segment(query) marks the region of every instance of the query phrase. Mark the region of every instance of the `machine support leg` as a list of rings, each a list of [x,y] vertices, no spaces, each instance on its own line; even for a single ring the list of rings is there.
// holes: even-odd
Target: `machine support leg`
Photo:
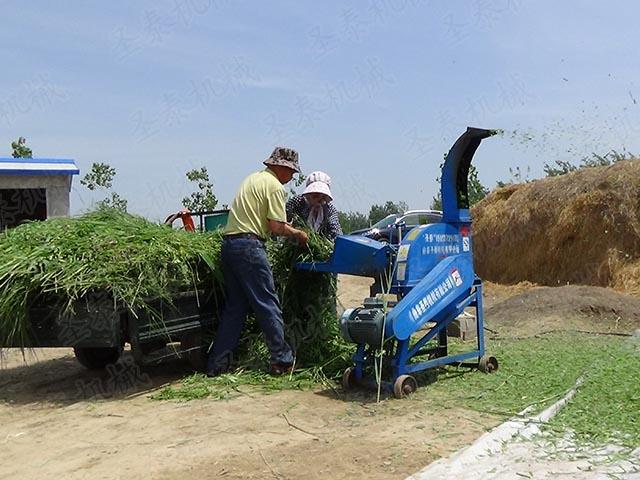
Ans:
[[[476,318],[477,334],[478,344],[479,358],[483,356],[485,352],[484,331],[483,297],[482,294],[482,284],[480,280],[476,287]]]
[[[355,364],[355,369],[354,374],[356,383],[360,383],[363,379],[364,373],[363,369],[365,361],[365,351],[366,345],[360,343],[357,348],[356,352],[353,357]]]
[[[439,332],[438,337],[438,343],[439,347],[437,352],[437,356],[439,357],[446,356],[448,353],[448,344],[447,329],[445,328]]]
[[[404,340],[398,340],[395,355],[395,360],[393,363],[393,371],[394,379],[406,373],[406,369],[407,363],[409,359],[409,339]]]

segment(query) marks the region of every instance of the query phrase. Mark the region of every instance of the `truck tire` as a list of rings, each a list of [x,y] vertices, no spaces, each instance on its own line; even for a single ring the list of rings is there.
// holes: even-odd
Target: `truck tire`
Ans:
[[[88,369],[93,370],[99,370],[104,368],[109,364],[117,362],[123,350],[121,347],[74,347],[74,353],[78,362]]]

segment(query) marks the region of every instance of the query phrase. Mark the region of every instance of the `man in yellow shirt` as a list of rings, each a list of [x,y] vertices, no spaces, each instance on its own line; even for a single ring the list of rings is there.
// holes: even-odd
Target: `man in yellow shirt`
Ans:
[[[230,369],[233,358],[233,351],[237,347],[247,314],[252,311],[265,335],[266,342],[270,352],[271,374],[281,374],[290,372],[294,362],[293,352],[284,337],[284,325],[281,308],[275,289],[272,271],[268,263],[264,242],[271,234],[292,237],[305,245],[308,239],[306,233],[292,227],[286,223],[285,201],[286,195],[283,185],[289,182],[295,173],[300,173],[298,153],[290,148],[276,147],[270,157],[262,163],[268,166],[265,170],[251,174],[243,181],[231,206],[228,223],[224,231],[224,239],[221,256],[226,295],[226,299],[213,347],[208,360],[207,375],[215,376]]]

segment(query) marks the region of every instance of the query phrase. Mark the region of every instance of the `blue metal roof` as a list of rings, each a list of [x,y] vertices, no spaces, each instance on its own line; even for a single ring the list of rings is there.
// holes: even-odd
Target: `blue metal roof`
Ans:
[[[5,158],[0,158],[0,175],[75,175],[79,174],[79,170],[73,159],[25,158],[17,158],[7,157]]]

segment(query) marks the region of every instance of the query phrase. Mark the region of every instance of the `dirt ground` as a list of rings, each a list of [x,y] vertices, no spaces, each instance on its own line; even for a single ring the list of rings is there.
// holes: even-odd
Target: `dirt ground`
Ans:
[[[430,413],[427,404],[417,399],[400,402],[391,400],[375,405],[373,395],[338,396],[331,391],[290,391],[269,395],[249,393],[227,401],[205,400],[187,402],[157,401],[147,398],[150,390],[180,377],[180,368],[174,365],[169,374],[157,370],[141,372],[141,383],[125,394],[103,399],[83,398],[78,382],[91,382],[96,378],[79,367],[66,349],[49,350],[40,362],[27,367],[9,367],[2,372],[0,447],[6,460],[0,463],[0,478],[40,479],[45,478],[98,478],[102,479],[137,478],[176,479],[195,474],[200,478],[354,478],[365,474],[372,478],[399,478],[418,470],[431,461],[471,441],[497,422],[490,417],[470,412],[452,410],[435,415]],[[438,437],[447,432],[446,442]]]
[[[455,409],[430,411],[426,393],[401,401],[387,399],[376,405],[374,392],[363,392],[346,395],[339,390],[289,391],[268,395],[251,391],[230,400],[209,399],[187,402],[159,401],[148,398],[154,391],[187,375],[189,369],[178,361],[141,370],[127,358],[117,369],[98,373],[89,372],[77,363],[70,349],[49,349],[32,352],[24,359],[18,350],[5,351],[0,372],[0,450],[5,461],[0,462],[0,478],[40,479],[44,478],[93,479],[145,478],[176,479],[195,474],[200,478],[357,478],[365,476],[373,479],[404,478],[434,460],[450,453],[467,444],[499,422],[489,415]],[[357,306],[367,294],[369,280],[344,276],[340,281],[339,301],[345,306]]]
[[[640,299],[608,288],[575,285],[556,287],[529,286],[525,288],[522,284],[510,287],[490,284],[487,290],[489,296],[493,295],[502,296],[506,288],[511,293],[495,301],[489,301],[485,310],[486,326],[504,336],[529,336],[552,331],[578,331],[594,333],[608,333],[631,334],[640,327]]]
[[[0,372],[0,449],[4,461],[0,462],[0,478],[39,479],[43,478],[94,479],[144,478],[176,479],[195,474],[200,478],[370,478],[374,479],[403,478],[471,442],[500,421],[489,415],[456,408],[430,410],[427,387],[407,400],[386,399],[377,405],[373,392],[345,394],[338,389],[281,392],[269,395],[248,391],[228,400],[209,399],[187,402],[151,400],[150,395],[165,385],[178,381],[188,373],[187,366],[177,361],[140,370],[127,356],[115,369],[97,373],[87,371],[76,362],[70,349],[47,349],[28,354],[25,360],[18,350],[5,351]],[[574,286],[548,290],[528,284],[505,286],[486,284],[487,321],[501,333],[518,332],[522,321],[530,328],[548,328],[554,312],[575,313],[593,322],[579,326],[590,329],[604,318],[612,326],[611,307],[618,318],[630,318],[640,310],[638,300],[609,290]],[[354,277],[339,278],[339,308],[358,305],[367,294],[370,281]]]

